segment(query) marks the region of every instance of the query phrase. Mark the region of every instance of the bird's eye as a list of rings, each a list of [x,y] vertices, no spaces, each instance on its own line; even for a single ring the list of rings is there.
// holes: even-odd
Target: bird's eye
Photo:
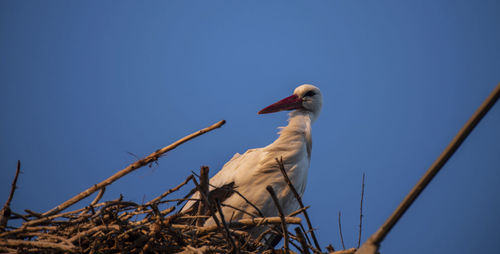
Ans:
[[[304,96],[304,97],[308,97],[316,95],[315,94],[315,92],[313,91],[308,91]]]

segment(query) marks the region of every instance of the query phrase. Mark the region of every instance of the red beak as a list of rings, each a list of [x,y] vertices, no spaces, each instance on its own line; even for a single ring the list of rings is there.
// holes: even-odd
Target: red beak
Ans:
[[[290,110],[302,108],[302,99],[298,97],[298,96],[294,94],[294,95],[290,96],[279,101],[259,111],[258,114],[262,114],[271,113],[277,112],[285,110]]]

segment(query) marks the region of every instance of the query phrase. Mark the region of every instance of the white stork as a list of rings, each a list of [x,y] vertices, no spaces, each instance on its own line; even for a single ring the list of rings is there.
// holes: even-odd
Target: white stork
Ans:
[[[237,220],[252,217],[248,214],[260,216],[256,209],[238,195],[230,192],[222,193],[226,187],[234,188],[261,211],[264,216],[278,216],[278,211],[270,195],[266,190],[266,186],[271,185],[275,191],[285,216],[299,208],[299,205],[286,183],[277,165],[276,158],[283,158],[285,168],[290,179],[300,195],[304,193],[310,161],[312,144],[311,125],[319,116],[322,105],[322,96],[319,89],[313,85],[305,84],[296,88],[292,95],[273,104],[261,110],[257,114],[264,114],[287,110],[293,110],[289,115],[287,127],[281,127],[278,138],[271,144],[263,148],[251,149],[240,155],[236,153],[223,167],[218,173],[209,180],[210,186],[208,190],[212,193],[218,192],[217,196],[223,203],[240,209],[236,210],[228,206],[223,206],[222,209],[225,220]],[[192,200],[188,202],[181,211],[185,211],[194,205],[196,201]],[[211,218],[206,221],[204,225],[211,225],[215,222]],[[193,195],[192,199],[200,199],[198,192]]]

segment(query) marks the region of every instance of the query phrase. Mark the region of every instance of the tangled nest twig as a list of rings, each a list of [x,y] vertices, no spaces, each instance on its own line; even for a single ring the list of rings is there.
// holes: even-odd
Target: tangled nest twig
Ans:
[[[307,211],[298,195],[296,197],[302,208],[291,214],[285,215],[281,212],[279,217],[256,217],[227,222],[223,217],[219,223],[216,215],[225,204],[206,198],[205,193],[208,189],[208,168],[202,167],[199,177],[191,174],[185,181],[148,202],[141,204],[129,201],[124,201],[122,196],[115,200],[99,203],[108,185],[124,175],[138,168],[156,161],[162,154],[195,137],[219,127],[225,122],[221,122],[193,134],[153,153],[147,157],[137,161],[118,173],[47,212],[42,214],[26,210],[26,215],[11,212],[9,207],[17,180],[16,175],[10,197],[2,210],[0,221],[0,253],[216,253],[291,252],[289,244],[302,253],[322,253],[309,220]],[[173,213],[196,191],[202,193],[198,211],[191,210]],[[167,199],[169,195],[186,185],[191,181],[197,186],[182,199]],[[94,200],[88,205],[82,208],[66,212],[61,211],[99,190]],[[281,249],[276,249],[265,241],[272,235],[285,238],[285,246]],[[21,219],[25,222],[19,227],[7,227],[8,219]],[[255,227],[263,228],[263,233],[254,239],[247,231]],[[277,160],[285,180],[294,192],[294,187],[288,179],[281,160]],[[203,226],[203,222],[208,218],[213,218],[218,224],[213,226]],[[295,216],[302,213],[307,220],[308,230],[303,227],[301,218]],[[294,225],[294,234],[287,229],[290,224]],[[338,253],[353,253],[355,249],[349,249]],[[274,200],[273,190],[269,186],[268,191]],[[280,211],[279,203],[275,203]],[[327,248],[332,253],[333,248]]]

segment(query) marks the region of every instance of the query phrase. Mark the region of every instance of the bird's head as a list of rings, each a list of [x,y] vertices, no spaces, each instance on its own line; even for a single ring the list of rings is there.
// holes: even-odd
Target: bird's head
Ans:
[[[258,112],[258,114],[264,114],[277,112],[285,110],[295,110],[304,111],[310,113],[313,121],[318,117],[321,110],[322,104],[322,96],[320,90],[315,86],[309,84],[305,84],[300,86],[295,89],[293,95],[283,99],[265,108]]]

